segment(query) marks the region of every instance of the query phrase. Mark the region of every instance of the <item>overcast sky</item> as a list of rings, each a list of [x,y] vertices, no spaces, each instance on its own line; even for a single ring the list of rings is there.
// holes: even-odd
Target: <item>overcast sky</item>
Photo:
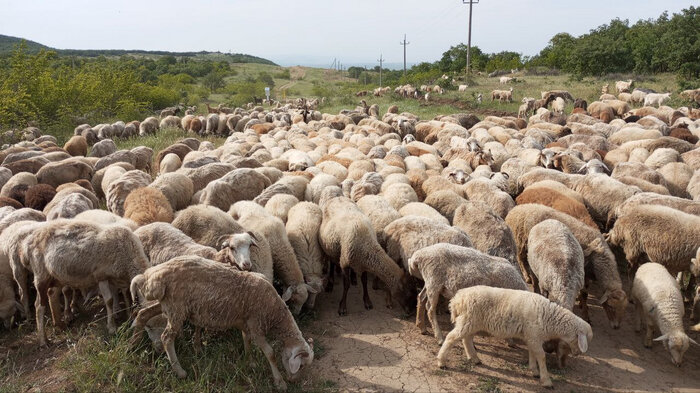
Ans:
[[[0,0],[0,34],[22,37],[56,48],[67,49],[135,49],[181,51],[215,51],[245,53],[263,57],[284,65],[305,64],[330,65],[335,57],[345,64],[376,62],[381,51],[388,63],[401,63],[403,54],[400,44],[405,32],[410,43],[407,48],[409,62],[435,61],[452,45],[467,41],[468,6],[460,0],[228,0],[189,1],[138,0],[62,0],[58,1]],[[581,1],[559,0],[483,0],[474,6],[472,43],[487,52],[513,50],[528,55],[537,54],[554,34],[565,31],[575,35],[582,34],[617,17],[635,22],[640,19],[656,18],[665,10],[673,13],[697,3],[687,0],[587,0]]]

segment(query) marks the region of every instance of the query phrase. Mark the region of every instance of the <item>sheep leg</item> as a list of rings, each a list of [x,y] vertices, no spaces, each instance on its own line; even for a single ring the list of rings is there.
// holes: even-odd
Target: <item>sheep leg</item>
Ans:
[[[327,292],[332,292],[333,290],[335,278],[335,270],[336,264],[330,260],[328,268],[327,283],[325,290]]]
[[[438,353],[437,360],[438,358],[438,367],[445,368],[445,358],[447,354],[448,349],[452,347],[460,338],[461,325],[459,320],[455,327],[446,337]]]
[[[561,369],[565,367],[567,357],[570,352],[570,350],[569,346],[562,341],[561,340],[558,342],[557,349],[557,357],[558,367]]]
[[[65,286],[62,289],[65,304],[64,305],[64,323],[69,324],[74,318],[75,314],[77,314],[77,291],[69,287]]]
[[[201,350],[202,345],[201,342],[201,327],[197,326],[196,325],[193,337],[193,346],[195,354],[199,354]]]
[[[635,310],[637,313],[637,315],[635,319],[635,325],[634,329],[638,334],[641,330],[644,316],[644,314],[643,308],[639,301],[635,301]]]
[[[420,330],[421,334],[427,334],[427,329],[425,324],[426,312],[426,304],[427,298],[425,286],[420,292],[417,297],[416,325]]]
[[[477,355],[476,349],[475,349],[473,341],[473,335],[467,335],[462,341],[465,352],[469,360],[474,364],[479,364],[482,362]]]
[[[53,326],[60,329],[65,329],[65,325],[63,323],[62,317],[59,310],[61,310],[61,302],[60,300],[61,296],[61,292],[59,287],[50,287],[48,290],[48,295],[49,309],[51,314],[52,322]]]
[[[339,306],[338,313],[341,316],[347,315],[347,294],[350,287],[350,268],[343,268],[342,272],[344,288],[343,289],[343,295],[340,302]]]
[[[250,337],[245,331],[241,330],[244,348],[244,352],[246,356],[250,353]]]
[[[350,269],[350,275],[351,283],[353,286],[357,286],[357,276],[356,272],[352,269]]]
[[[113,307],[114,300],[108,281],[101,281],[98,283],[99,291],[103,298],[105,305],[107,313],[107,323],[108,333],[112,334],[116,333],[116,327],[114,322]]]
[[[526,283],[531,283],[532,281],[529,274],[529,270],[527,266],[527,245],[523,245],[517,256],[517,260],[519,264],[524,279]]]
[[[373,309],[373,305],[370,298],[368,293],[367,282],[367,272],[362,272],[361,275],[361,279],[363,290],[363,297],[364,307],[368,310],[369,310]]]
[[[427,310],[428,318],[430,322],[434,332],[434,336],[438,339],[438,343],[441,344],[444,340],[444,336],[440,328],[439,324],[437,320],[437,315],[436,311],[438,304],[440,295],[440,291],[436,290],[431,290],[430,287],[427,291]]]
[[[654,325],[650,318],[649,319],[646,315],[644,316],[646,323],[646,333],[644,342],[644,346],[647,348],[651,348],[652,346],[652,341],[653,335]]]
[[[532,362],[533,356],[536,361],[539,371],[539,375],[541,384],[545,387],[552,387],[552,382],[547,370],[545,354],[541,343],[532,342],[528,342],[528,346],[530,359],[530,369],[533,365]]]
[[[132,327],[134,328],[130,342],[130,344],[133,348],[138,342],[146,324],[150,319],[162,313],[161,303],[157,302],[141,309],[138,312],[132,323]]]
[[[181,366],[176,353],[174,345],[175,339],[181,330],[182,322],[181,320],[175,320],[175,324],[169,317],[168,322],[166,327],[161,336],[161,339],[168,358],[174,371],[179,378],[184,378],[187,374]]]
[[[274,351],[264,337],[260,335],[254,335],[253,339],[257,346],[261,348],[267,359],[270,365],[273,376],[274,383],[277,389],[282,390],[286,390],[286,384],[282,376],[277,367],[276,362]],[[349,283],[349,276],[348,281]]]
[[[590,324],[590,320],[589,311],[587,304],[588,293],[586,289],[585,288],[580,291],[579,301],[579,305],[581,309],[581,317]]]
[[[124,289],[119,291],[122,295],[124,302],[124,310],[127,316],[127,318],[130,314],[129,310],[131,309],[131,302],[130,295],[127,290]]]
[[[18,286],[18,290],[20,299],[23,309],[21,313],[22,317],[26,319],[30,319],[29,295],[27,282],[28,278],[27,276],[27,272],[24,267],[20,267],[16,269],[13,266],[13,276]]]
[[[44,318],[46,307],[49,307],[49,294],[48,294],[50,283],[48,280],[39,282],[35,275],[35,286],[37,290],[37,294],[35,302],[37,328],[38,334],[39,344],[42,348],[48,346],[48,342],[44,325]]]

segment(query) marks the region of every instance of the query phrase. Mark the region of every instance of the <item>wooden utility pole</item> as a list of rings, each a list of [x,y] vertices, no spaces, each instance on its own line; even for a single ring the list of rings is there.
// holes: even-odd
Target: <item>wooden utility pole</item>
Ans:
[[[480,0],[462,0],[464,4],[469,4],[469,15],[468,38],[468,47],[466,65],[466,71],[467,77],[469,76],[470,66],[471,39],[472,21],[472,8],[473,4],[478,4]]]
[[[406,46],[411,43],[409,42],[407,42],[406,39],[406,34],[404,34],[404,37],[403,42],[400,42],[400,45],[403,45],[403,57],[404,61],[403,62],[403,71],[404,77],[406,74]]]

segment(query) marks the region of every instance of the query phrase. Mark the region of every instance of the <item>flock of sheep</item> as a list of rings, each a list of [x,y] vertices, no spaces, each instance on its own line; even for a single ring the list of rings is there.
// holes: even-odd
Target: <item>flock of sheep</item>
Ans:
[[[0,316],[8,328],[18,312],[24,319],[31,315],[30,298],[35,295],[35,316],[40,346],[48,343],[43,321],[48,307],[54,326],[70,324],[84,299],[100,294],[106,306],[108,331],[115,333],[120,310],[135,308],[132,343],[138,343],[144,330],[157,348],[164,349],[176,375],[186,376],[173,344],[186,320],[196,327],[194,345],[200,345],[201,330],[237,329],[243,333],[246,351],[253,341],[267,356],[277,388],[287,387],[275,359],[279,357],[290,380],[314,359],[313,340],[304,338],[292,315],[313,306],[323,291],[331,289],[339,272],[344,286],[338,315],[357,312],[357,305],[347,302],[348,289],[359,274],[366,310],[375,307],[368,290],[368,279],[385,292],[386,306],[399,305],[408,312],[416,309],[416,327],[427,333],[426,316],[441,347],[437,364],[444,367],[450,346],[461,340],[468,359],[480,362],[472,340],[477,332],[526,343],[530,368],[546,387],[553,385],[546,368],[545,352],[553,352],[562,366],[567,356],[588,351],[594,333],[588,322],[588,291],[595,293],[613,328],[618,329],[630,299],[639,312],[639,327],[646,326],[645,346],[661,340],[678,366],[693,340],[684,331],[685,302],[695,296],[694,313],[700,305],[700,290],[694,292],[700,270],[700,115],[697,109],[646,106],[638,109],[594,110],[610,103],[594,102],[568,115],[541,107],[530,119],[456,114],[423,120],[392,105],[383,116],[375,104],[330,114],[291,105],[265,110],[261,107],[209,114],[196,130],[197,115],[168,113],[139,122],[80,126],[62,148],[53,137],[31,127],[20,133],[24,140],[0,150]],[[182,127],[183,139],[155,154],[148,146],[119,151],[111,138],[158,132],[160,127]],[[445,337],[436,319],[439,298],[447,298],[454,327]],[[624,251],[631,288],[624,285],[611,245]],[[221,147],[191,136],[202,132],[228,136]],[[566,91],[548,91],[544,100],[573,99]],[[687,290],[679,285],[684,274],[692,278]],[[267,339],[281,342],[278,356]],[[578,300],[581,318],[572,312]]]

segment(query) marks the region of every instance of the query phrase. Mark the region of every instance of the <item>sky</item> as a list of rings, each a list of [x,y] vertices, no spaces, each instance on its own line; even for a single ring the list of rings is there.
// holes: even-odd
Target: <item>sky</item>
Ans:
[[[467,41],[468,5],[459,0],[263,0],[207,0],[203,1],[123,0],[114,1],[90,0],[34,1],[0,0],[0,34],[25,38],[59,49],[130,49],[184,51],[217,51],[249,54],[269,59],[281,65],[312,65],[329,67],[335,58],[345,66],[378,64],[380,52],[388,65],[396,66],[403,61],[402,37],[407,34],[407,62],[437,61],[450,46]],[[566,32],[578,36],[615,18],[629,19],[631,24],[640,19],[656,18],[665,10],[672,14],[697,3],[692,1],[606,0],[548,0],[528,1],[506,0],[483,0],[473,6],[472,44],[487,52],[514,51],[527,55],[537,54],[555,33]]]

